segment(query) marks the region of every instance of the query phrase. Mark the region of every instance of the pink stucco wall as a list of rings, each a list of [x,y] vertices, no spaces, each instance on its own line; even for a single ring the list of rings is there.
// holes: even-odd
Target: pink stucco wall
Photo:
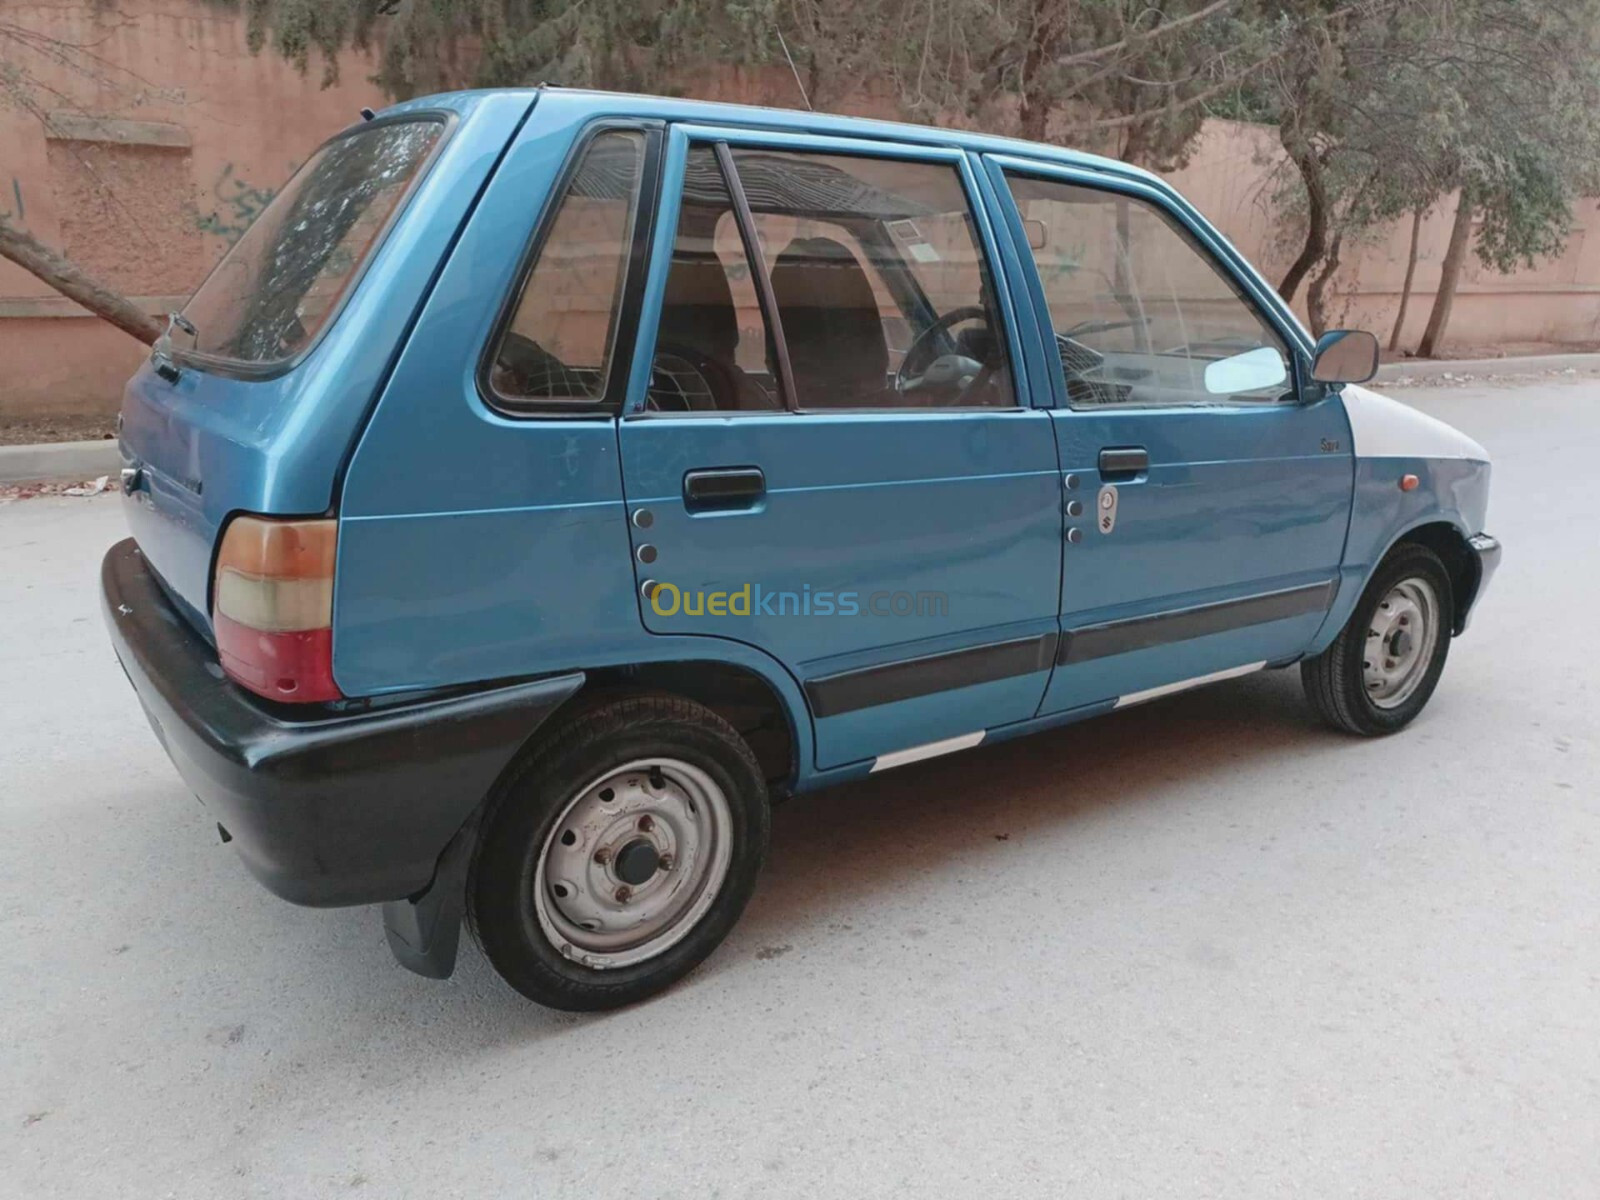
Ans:
[[[271,190],[328,135],[358,118],[359,108],[385,102],[367,79],[373,65],[350,57],[338,85],[323,90],[317,62],[304,77],[273,53],[249,54],[239,10],[187,0],[75,0],[6,0],[4,19],[64,44],[66,57],[86,64],[87,74],[0,41],[0,55],[38,76],[33,99],[43,112],[115,118],[127,123],[132,142],[78,140],[21,108],[0,106],[0,212],[157,313],[179,304]],[[147,352],[139,342],[80,311],[20,268],[0,259],[0,415],[115,408],[124,381]],[[139,138],[188,141],[187,145],[150,145]]]
[[[1452,346],[1482,349],[1527,342],[1590,343],[1600,340],[1600,201],[1590,197],[1577,203],[1565,253],[1534,268],[1503,277],[1482,267],[1470,254],[1452,312],[1447,341]],[[1171,175],[1171,180],[1275,283],[1299,247],[1285,245],[1271,203],[1276,184],[1273,167],[1281,160],[1274,130],[1232,122],[1209,122],[1188,167]],[[1363,245],[1346,249],[1343,266],[1335,278],[1330,318],[1342,326],[1373,329],[1386,344],[1397,311],[1409,250],[1410,222],[1402,219]],[[1417,271],[1401,347],[1413,349],[1427,322],[1455,210],[1454,197],[1432,209],[1423,223]]]
[[[340,84],[323,89],[319,62],[304,76],[271,52],[250,55],[239,11],[193,0],[30,0],[8,0],[6,20],[95,57],[87,75],[0,42],[0,54],[37,74],[37,108],[78,118],[63,125],[16,107],[0,107],[0,211],[157,313],[178,305],[275,187],[320,141],[384,99],[367,80],[373,64],[353,55],[344,61]],[[109,411],[145,350],[138,342],[89,316],[10,263],[0,263],[0,417],[55,411]],[[1581,204],[1567,254],[1537,269],[1499,278],[1471,263],[1453,318],[1450,341],[1475,347],[1522,341],[1581,342],[1600,339],[1600,233],[1588,238],[1586,226],[1600,224],[1595,201]],[[1173,177],[1196,204],[1274,279],[1289,256],[1276,239],[1269,180],[1275,143],[1268,129],[1213,121],[1189,167]],[[1408,228],[1401,226],[1352,254],[1337,281],[1333,313],[1341,322],[1374,328],[1386,339],[1404,269]],[[1452,212],[1445,205],[1428,220],[1407,337],[1414,342],[1426,319]],[[757,80],[732,72],[714,90],[730,99],[771,99]],[[115,121],[85,139],[80,126],[85,115]]]

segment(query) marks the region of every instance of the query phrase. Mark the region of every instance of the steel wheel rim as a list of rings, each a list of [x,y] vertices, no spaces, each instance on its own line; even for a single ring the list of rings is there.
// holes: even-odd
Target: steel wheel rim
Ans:
[[[720,892],[732,859],[733,812],[724,791],[703,769],[677,759],[655,758],[633,761],[605,772],[574,794],[550,829],[537,859],[532,886],[533,908],[542,932],[564,957],[593,969],[612,969],[632,965],[662,954],[686,937]]]
[[[1428,671],[1439,636],[1439,601],[1432,583],[1419,577],[1410,577],[1395,584],[1379,603],[1372,616],[1363,650],[1363,681],[1367,696],[1378,709],[1391,710],[1403,704],[1415,693]]]

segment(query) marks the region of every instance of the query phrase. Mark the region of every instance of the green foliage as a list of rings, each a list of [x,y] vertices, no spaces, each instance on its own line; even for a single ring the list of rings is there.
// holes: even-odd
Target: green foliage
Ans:
[[[1478,172],[1470,194],[1482,217],[1475,248],[1480,261],[1500,273],[1509,273],[1521,266],[1534,267],[1541,258],[1557,256],[1564,250],[1572,218],[1573,182],[1560,163],[1549,161],[1541,146],[1529,145],[1514,150],[1510,157]]]
[[[1483,219],[1475,251],[1486,265],[1503,272],[1561,250],[1571,216],[1571,199],[1584,186],[1593,186],[1600,157],[1600,4],[1593,0],[1412,0],[1402,3],[1362,2],[1351,16],[1329,17],[1326,2],[1279,5],[1284,68],[1264,91],[1297,172],[1284,191],[1305,212],[1321,203],[1329,233],[1357,236],[1405,212],[1430,205],[1464,187]]]
[[[377,84],[397,99],[446,88],[554,83],[669,92],[693,87],[707,68],[769,66],[792,72],[807,101],[822,106],[846,104],[866,93],[927,119],[977,121],[1037,137],[1071,137],[1159,167],[1180,163],[1206,115],[1205,102],[1233,91],[1254,70],[1263,43],[1245,0],[1177,0],[1157,6],[1142,0],[281,0],[213,0],[245,5],[252,49],[270,48],[306,70],[315,51],[322,58],[325,82],[337,79],[340,52],[349,47],[378,51]]]
[[[793,74],[807,101],[822,107],[849,107],[865,95],[926,120],[967,122],[1038,139],[1068,141],[1162,169],[1182,165],[1206,116],[1220,115],[1275,124],[1288,159],[1279,197],[1302,216],[1304,248],[1284,285],[1288,293],[1320,266],[1323,284],[1337,266],[1340,248],[1392,220],[1466,187],[1483,216],[1476,252],[1498,271],[1556,252],[1564,240],[1573,195],[1600,177],[1600,0],[1071,0],[213,0],[245,7],[253,49],[270,48],[306,70],[315,52],[330,82],[348,46],[377,51],[376,82],[395,98],[457,87],[552,83],[673,92],[693,89],[718,66],[767,66]]]
[[[477,86],[511,86],[553,81],[571,86],[644,87],[660,82],[676,67],[693,67],[708,62],[744,62],[761,56],[753,31],[770,19],[771,0],[433,0],[243,0],[251,50],[270,48],[306,71],[314,51],[322,59],[325,85],[339,79],[339,54],[347,48],[376,49],[380,63],[373,81],[398,100],[428,91]],[[241,0],[213,0],[234,7]]]

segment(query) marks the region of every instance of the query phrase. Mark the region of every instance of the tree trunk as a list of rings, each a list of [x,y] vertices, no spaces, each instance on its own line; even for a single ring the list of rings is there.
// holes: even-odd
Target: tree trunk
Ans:
[[[1423,357],[1435,357],[1445,334],[1466,256],[1471,232],[1475,203],[1469,191],[1463,188],[1459,201],[1446,253],[1441,270],[1441,278],[1430,317],[1417,353]]]
[[[1290,303],[1301,282],[1323,255],[1327,246],[1328,204],[1321,163],[1309,149],[1302,149],[1292,156],[1305,184],[1307,196],[1307,225],[1306,238],[1301,252],[1286,273],[1278,289],[1280,296],[1286,303]]]
[[[1327,328],[1326,303],[1326,292],[1333,276],[1339,268],[1342,248],[1342,232],[1333,237],[1321,267],[1308,289],[1307,310],[1308,319],[1313,337],[1320,338]]]
[[[1021,77],[1018,84],[1019,118],[1022,138],[1034,141],[1047,141],[1052,104],[1039,78],[1048,68],[1053,55],[1054,37],[1052,23],[1055,18],[1049,0],[1034,0],[1027,46],[1021,66]]]
[[[57,291],[132,336],[147,344],[153,343],[162,333],[161,324],[123,296],[113,291],[30,234],[0,219],[0,256],[18,264]]]
[[[1414,277],[1419,255],[1420,230],[1425,213],[1425,206],[1419,206],[1413,212],[1408,260],[1396,318],[1388,344],[1388,349],[1392,352],[1398,351],[1414,282]]]

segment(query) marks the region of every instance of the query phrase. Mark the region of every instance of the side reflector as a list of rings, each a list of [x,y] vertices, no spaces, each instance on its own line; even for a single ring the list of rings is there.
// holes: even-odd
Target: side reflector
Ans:
[[[331,615],[337,528],[335,519],[281,520],[240,515],[227,526],[218,555],[214,592],[213,624],[222,668],[235,682],[264,697],[283,702],[312,702],[338,699],[341,695],[331,674]]]
[[[1410,492],[1416,489],[1419,485],[1420,481],[1418,476],[1414,474],[1405,474],[1401,479],[1399,484],[1400,488],[1403,492]]]

